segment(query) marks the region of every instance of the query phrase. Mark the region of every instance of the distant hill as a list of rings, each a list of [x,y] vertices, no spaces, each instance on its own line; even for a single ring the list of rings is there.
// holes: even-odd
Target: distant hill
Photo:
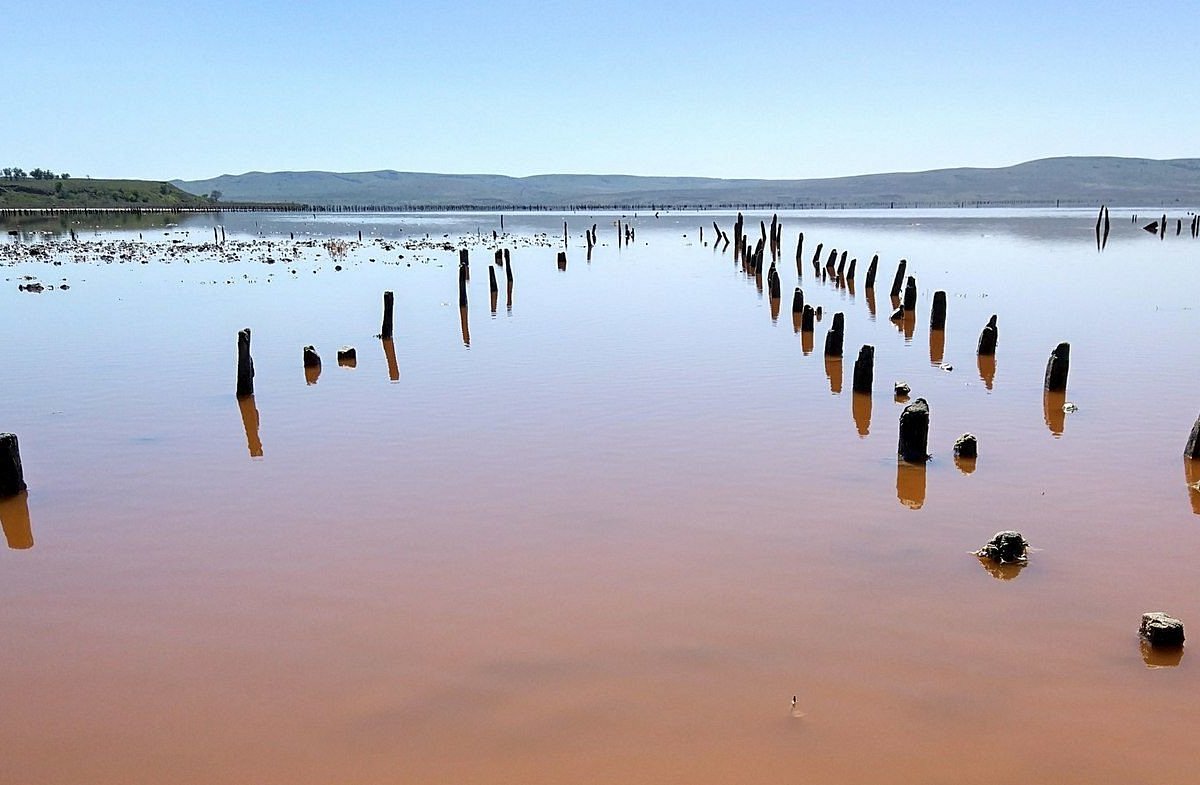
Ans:
[[[467,175],[380,171],[352,173],[309,172],[247,173],[194,181],[171,181],[193,195],[220,191],[225,202],[296,202],[315,205],[512,208],[525,206],[564,207],[709,207],[754,205],[807,206],[890,206],[978,204],[1108,204],[1134,206],[1200,204],[1200,159],[1163,160],[1108,157],[1062,157],[1037,160],[1003,168],[962,168],[804,180],[725,179],[690,177],[645,177],[621,175],[542,175],[518,178],[496,175]]]
[[[58,208],[62,209],[112,207],[199,207],[212,205],[208,199],[185,191],[172,184],[161,181],[94,179],[80,178],[45,180],[22,179],[18,180],[0,178],[0,208]]]

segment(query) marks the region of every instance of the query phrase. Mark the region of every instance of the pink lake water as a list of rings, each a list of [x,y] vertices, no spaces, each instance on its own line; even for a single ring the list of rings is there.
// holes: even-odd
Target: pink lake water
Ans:
[[[1145,653],[1136,635],[1142,611],[1165,610],[1200,630],[1200,496],[1181,452],[1199,411],[1200,241],[1189,238],[1184,210],[1162,240],[1139,229],[1161,211],[1112,210],[1113,236],[1096,252],[1093,211],[935,210],[784,212],[779,318],[764,290],[711,241],[713,220],[732,236],[733,214],[533,214],[497,216],[225,214],[95,229],[81,219],[73,246],[59,223],[26,226],[0,253],[0,430],[19,434],[29,494],[0,504],[7,548],[0,549],[0,783],[130,783],[515,783],[1192,783],[1200,766],[1200,666],[1194,656]],[[897,464],[898,379],[931,405],[930,461],[923,469]],[[1019,529],[1035,548],[1023,569],[990,570],[970,553],[1001,529]],[[889,319],[891,279],[902,257],[920,292],[910,337]],[[858,259],[855,293],[813,276],[816,243]],[[1060,341],[1071,342],[1071,378],[1062,400],[1042,396],[1046,357]],[[237,330],[251,327],[256,395],[240,402],[234,396]],[[794,286],[824,312],[808,354],[789,313]],[[490,302],[487,269],[496,247],[511,249],[514,290]],[[860,345],[875,346],[874,394],[867,400],[849,389]],[[845,313],[845,357],[839,366],[821,353],[835,311]],[[992,313],[1000,329],[994,366],[977,361],[975,341]],[[384,290],[395,292],[395,337],[390,347],[377,339]],[[458,309],[458,247],[470,248],[469,310]],[[955,462],[950,447],[965,431],[979,436],[975,466]],[[948,329],[928,330],[932,292],[948,292]],[[881,257],[872,318],[863,284],[871,255]],[[300,361],[310,343],[324,360],[314,384]],[[636,226],[636,241],[618,248],[615,220]],[[564,218],[570,231],[567,269],[557,269]],[[55,288],[35,295],[17,290],[27,275]],[[582,231],[596,223],[600,242],[588,261]],[[357,347],[356,367],[338,366],[339,346]],[[798,232],[805,232],[802,279],[794,259]],[[751,238],[769,215],[745,213]],[[333,237],[349,244],[344,257],[322,246]],[[223,248],[212,246],[214,222],[227,229]]]

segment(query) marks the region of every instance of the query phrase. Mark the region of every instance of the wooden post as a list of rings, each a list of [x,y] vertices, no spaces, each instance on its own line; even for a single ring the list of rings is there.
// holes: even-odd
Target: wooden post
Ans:
[[[1185,448],[1185,456],[1190,459],[1196,460],[1200,460],[1200,418],[1198,418],[1192,429]],[[3,439],[3,435],[0,435],[0,443]],[[18,473],[19,471],[19,457],[18,459]],[[0,491],[0,496],[5,495]]]
[[[16,495],[27,488],[24,480],[17,435],[10,433],[0,433],[0,498],[7,498]]]
[[[904,408],[900,418],[899,428],[898,457],[906,462],[915,463],[925,463],[929,457],[927,448],[930,412],[927,401],[923,398],[919,398]]]
[[[560,271],[565,271],[567,268],[567,253],[564,251],[562,251],[557,254],[557,266]]]
[[[459,300],[460,308],[467,308],[467,283],[469,276],[467,264],[460,258],[459,279]]]
[[[865,287],[869,290],[874,288],[878,265],[878,256],[877,254],[873,256],[868,268],[865,281]]]
[[[1061,342],[1052,352],[1048,361],[1045,377],[1044,388],[1045,392],[1065,392],[1067,384],[1069,365],[1070,346],[1068,342]]]
[[[997,315],[992,315],[988,323],[982,331],[978,342],[977,355],[984,356],[992,356],[995,354],[998,337],[998,332],[996,323],[997,319]]]
[[[802,314],[802,332],[808,333],[812,333],[814,329],[815,311],[811,305],[805,305]]]
[[[394,297],[392,291],[385,291],[383,297],[383,319],[380,338],[385,339],[389,339],[393,337],[393,309]]]
[[[855,362],[853,371],[852,388],[853,392],[871,394],[873,385],[873,368],[874,350],[873,346],[868,344],[861,347],[858,357]]]
[[[254,390],[253,380],[254,376],[254,370],[252,358],[250,353],[251,331],[248,327],[238,332],[238,358],[236,395],[240,397],[253,394]]]
[[[905,286],[903,302],[903,310],[910,312],[915,311],[917,296],[917,291],[914,277],[909,275]]]
[[[945,291],[939,290],[934,293],[931,313],[930,330],[945,330],[947,303]]]
[[[798,275],[803,276],[802,263],[802,258],[804,239],[804,233],[800,231],[798,238],[796,253],[796,262]]]
[[[905,278],[906,266],[907,263],[905,259],[901,259],[897,269],[890,292],[890,296],[895,297],[900,295]]]
[[[498,293],[498,283],[495,271],[495,266],[488,267],[489,273],[489,284],[490,292],[494,295]]]
[[[303,348],[303,367],[307,369],[312,368],[321,368],[321,359],[314,346],[308,345]]]
[[[824,353],[826,357],[832,357],[841,358],[843,355],[844,333],[844,315],[841,311],[834,314],[832,324],[826,336]]]
[[[470,280],[469,261],[468,250],[464,248],[459,250],[459,258],[460,268],[465,277],[466,282]]]
[[[804,295],[802,290],[800,287],[796,287],[794,293],[792,308],[792,313],[803,313],[804,307]]]

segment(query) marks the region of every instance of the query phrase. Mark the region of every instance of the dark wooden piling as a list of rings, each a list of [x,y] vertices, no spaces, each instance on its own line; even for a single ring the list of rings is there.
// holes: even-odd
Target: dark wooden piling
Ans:
[[[832,325],[826,335],[824,354],[827,357],[832,357],[841,358],[843,355],[844,341],[844,315],[841,311],[834,314]]]
[[[321,359],[314,346],[308,345],[303,348],[303,368],[319,368],[321,365]]]
[[[781,298],[781,284],[780,277],[773,263],[768,271],[768,287],[769,297],[773,300],[777,300]]]
[[[1185,448],[1185,456],[1194,460],[1200,460],[1200,418],[1198,418],[1192,429]]]
[[[494,295],[498,293],[498,283],[494,265],[488,268],[489,272],[489,286],[490,292]]]
[[[846,273],[846,280],[852,285],[855,277],[857,258],[852,258],[848,265]]]
[[[997,315],[992,315],[989,321],[981,333],[978,343],[977,354],[981,356],[991,356],[995,354],[998,337],[997,323]]]
[[[379,337],[383,339],[388,339],[393,337],[393,312],[394,296],[392,291],[385,291],[383,295],[383,318],[380,336]]]
[[[252,395],[254,391],[254,367],[250,351],[251,341],[251,331],[248,327],[238,332],[238,355],[236,396]]]
[[[922,397],[907,405],[900,416],[899,427],[898,456],[901,460],[912,463],[925,463],[929,458],[928,450],[929,410],[927,401]]]
[[[460,249],[459,254],[459,261],[461,270],[464,271],[466,281],[470,281],[469,256],[468,249]]]
[[[1048,361],[1045,377],[1044,388],[1045,392],[1065,392],[1067,384],[1069,365],[1070,346],[1068,342],[1061,342],[1052,352]]]
[[[496,266],[503,267],[504,261],[503,253],[502,249],[497,248],[494,253],[494,262],[493,262]]]
[[[504,248],[503,253],[504,265],[506,269],[509,269],[511,265],[510,252],[508,248]],[[509,277],[511,280],[511,275]]]
[[[1110,217],[1108,208],[1104,205],[1103,209],[1104,221],[1102,237],[1101,247],[1102,251],[1106,246],[1110,231]]]
[[[803,309],[801,326],[802,332],[811,333],[815,330],[815,311],[811,305],[805,305]]]
[[[17,436],[12,433],[0,433],[0,498],[8,498],[26,490]]]
[[[911,312],[915,311],[917,296],[917,290],[915,282],[915,277],[909,276],[905,285],[903,301],[903,307],[904,311]]]
[[[897,269],[890,292],[890,296],[895,297],[900,295],[905,278],[906,267],[907,263],[905,259],[901,259]]]
[[[861,347],[853,368],[852,387],[853,392],[858,393],[871,394],[873,386],[873,371],[874,349],[872,345],[867,344]]]
[[[460,308],[466,308],[468,303],[467,292],[467,282],[469,278],[468,269],[466,264],[460,261],[459,274],[459,302]]]
[[[804,239],[804,233],[800,231],[798,238],[796,252],[796,262],[798,275],[803,276],[803,269],[802,259]]]
[[[873,256],[868,268],[865,280],[865,288],[869,290],[874,288],[877,272],[879,258],[877,254]]]
[[[802,290],[800,287],[796,287],[794,293],[792,307],[792,313],[802,313],[804,309],[804,295]]]
[[[562,251],[557,253],[557,266],[560,271],[566,271],[567,267],[567,253],[564,251]]]
[[[1159,233],[1160,239],[1164,239],[1167,227],[1167,217],[1164,213],[1160,220],[1159,226],[1160,234]]]
[[[1177,227],[1176,236],[1180,236],[1182,229],[1182,220],[1180,217],[1177,221]]]
[[[939,290],[934,292],[931,310],[930,330],[944,330],[946,322],[947,300],[946,291]]]

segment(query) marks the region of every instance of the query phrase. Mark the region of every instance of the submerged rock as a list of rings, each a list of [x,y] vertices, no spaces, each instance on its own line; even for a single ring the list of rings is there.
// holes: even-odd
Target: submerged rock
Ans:
[[[1025,562],[1028,543],[1019,532],[1008,530],[996,533],[986,545],[974,554],[979,557],[1003,564],[1021,562]]]
[[[1182,646],[1184,642],[1184,630],[1182,621],[1163,612],[1147,612],[1143,614],[1139,633],[1151,646],[1160,647],[1175,647]]]

